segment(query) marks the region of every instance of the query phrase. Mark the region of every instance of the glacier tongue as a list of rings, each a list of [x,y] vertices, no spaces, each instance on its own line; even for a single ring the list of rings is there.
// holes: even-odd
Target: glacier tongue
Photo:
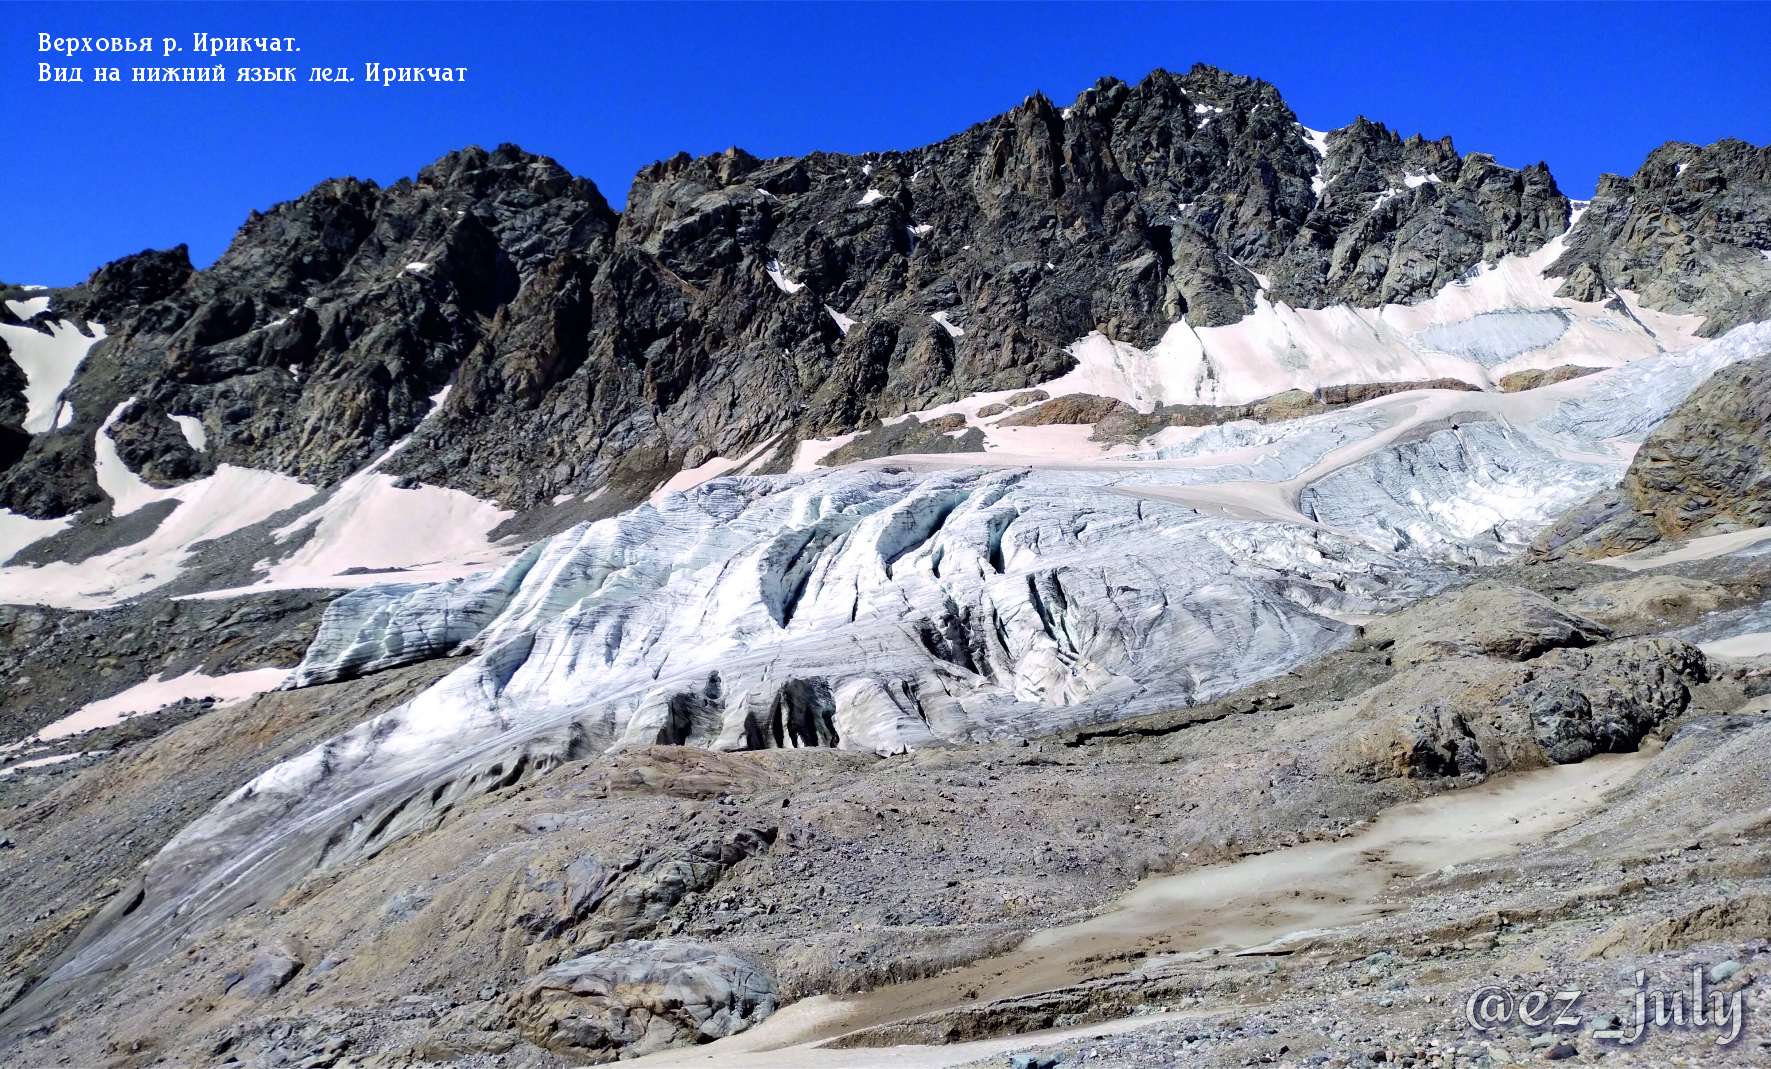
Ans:
[[[1225,521],[1108,489],[1099,473],[974,469],[926,474],[859,467],[829,475],[725,479],[548,540],[499,571],[431,587],[373,586],[339,599],[294,680],[297,686],[469,648],[479,655],[421,699],[427,723],[489,716],[514,727],[568,717],[600,745],[667,742],[726,748],[808,744],[879,750],[1014,731],[1029,734],[1208,698],[1332,647],[1348,629],[1321,613],[1370,613],[1394,607],[1450,582],[1450,573],[1386,558],[1361,541],[1320,529]]]
[[[1641,434],[1713,370],[1771,346],[1771,325],[1756,325],[1693,349],[1520,394],[1419,391],[1270,427],[1223,427],[1140,461],[1072,462],[1050,468],[970,466],[954,455],[896,459],[807,475],[723,477],[539,543],[499,569],[433,586],[375,585],[337,600],[295,678],[299,686],[447,653],[474,655],[423,693],[245,784],[176,836],[148,866],[142,906],[94,935],[55,975],[65,982],[168,947],[180,932],[277,895],[309,873],[369,856],[435,820],[461,797],[612,745],[665,742],[722,749],[826,745],[884,752],[1006,734],[1031,735],[1205,701],[1294,666],[1349,639],[1348,619],[1397,608],[1455,582],[1449,562],[1492,559],[1513,551],[1560,507],[1619,479]]]

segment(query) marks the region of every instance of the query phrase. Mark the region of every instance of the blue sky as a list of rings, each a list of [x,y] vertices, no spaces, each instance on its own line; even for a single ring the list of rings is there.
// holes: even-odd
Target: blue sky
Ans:
[[[68,285],[120,254],[186,242],[200,267],[219,254],[249,211],[296,196],[324,178],[348,174],[388,183],[458,146],[513,141],[591,178],[618,207],[637,168],[681,150],[707,154],[735,143],[760,156],[905,148],[937,140],[1042,91],[1063,104],[1103,74],[1135,81],[1157,66],[1183,71],[1197,60],[1274,82],[1307,126],[1331,129],[1364,114],[1404,133],[1451,134],[1460,151],[1485,150],[1511,166],[1545,160],[1570,196],[1588,196],[1600,171],[1629,173],[1662,141],[1771,140],[1771,5],[850,4],[129,4],[8,2],[4,93],[9,162],[0,171],[0,202],[9,210],[0,242],[0,281]],[[40,54],[38,35],[176,37],[188,62],[193,34],[296,37],[297,84],[130,84],[131,56]],[[468,67],[462,85],[310,85],[311,65],[347,66],[361,80],[364,63]],[[37,82],[41,63],[122,66],[123,84]]]

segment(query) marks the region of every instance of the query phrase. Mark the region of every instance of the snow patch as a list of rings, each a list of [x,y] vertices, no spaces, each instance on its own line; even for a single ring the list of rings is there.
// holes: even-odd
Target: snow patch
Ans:
[[[945,329],[948,334],[954,338],[963,337],[965,330],[951,321],[947,312],[943,310],[931,314],[930,318]]]
[[[405,271],[416,273],[423,273],[429,271],[432,266],[426,262],[413,262],[406,265]]]
[[[842,334],[846,336],[855,324],[855,320],[839,312],[828,305],[824,305],[825,309],[837,326]]]
[[[100,756],[109,752],[107,749],[96,751],[83,751],[21,761],[0,770],[0,778],[8,777],[23,769],[50,766],[67,762],[90,756]]]
[[[6,305],[18,318],[27,320],[38,314],[48,310],[51,298],[47,295],[20,301],[6,300]]]
[[[389,572],[399,572],[401,581],[437,581],[489,566],[508,556],[511,551],[492,548],[486,534],[515,514],[461,491],[426,485],[405,489],[395,486],[395,478],[376,469],[399,448],[398,444],[368,467],[347,479],[323,504],[272,534],[280,544],[310,526],[314,534],[293,554],[266,567],[266,577],[243,590],[356,587],[386,580]],[[340,574],[360,568],[353,576]]]
[[[857,203],[857,206],[865,206],[880,200],[884,199],[884,194],[877,189],[869,187]]]
[[[695,468],[680,470],[651,494],[648,500],[656,508],[668,494],[684,492],[712,479],[725,475],[739,473],[755,461],[780,438],[777,434],[738,458],[711,457]]]
[[[1702,316],[1676,316],[1645,309],[1633,293],[1620,292],[1634,319],[1611,315],[1600,302],[1580,302],[1554,295],[1562,280],[1541,274],[1562,252],[1564,234],[1528,256],[1509,256],[1419,303],[1367,309],[1338,305],[1322,309],[1295,309],[1258,294],[1255,311],[1233,325],[1196,328],[1178,321],[1148,351],[1092,333],[1069,347],[1079,365],[1065,376],[1041,386],[1054,396],[1077,392],[1116,397],[1146,412],[1160,404],[1243,404],[1293,389],[1309,391],[1332,385],[1455,378],[1486,389],[1514,371],[1570,364],[1606,368],[1697,345]],[[1520,341],[1541,341],[1552,327],[1541,315],[1568,316],[1561,334],[1542,346],[1521,348]],[[1425,336],[1462,352],[1440,352],[1415,336],[1442,326],[1453,329]],[[1480,319],[1498,311],[1514,319]]]
[[[289,675],[289,669],[272,667],[211,677],[195,671],[163,681],[159,674],[112,697],[93,702],[37,731],[34,738],[46,742],[114,725],[134,716],[152,713],[183,700],[216,699],[219,708],[236,704],[277,688]]]
[[[46,520],[36,519],[13,512],[9,509],[0,508],[0,566],[27,547],[64,529],[74,521],[72,516]]]
[[[1306,141],[1319,157],[1318,165],[1312,176],[1311,183],[1313,193],[1319,198],[1326,186],[1325,168],[1328,157],[1328,146],[1327,142],[1328,132],[1311,130],[1300,125],[1304,132]]]
[[[1405,185],[1412,189],[1428,183],[1438,184],[1442,183],[1442,179],[1436,174],[1432,173],[1416,174],[1409,173],[1404,176]]]
[[[199,418],[191,416],[171,415],[171,420],[176,423],[187,442],[193,449],[199,452],[206,451],[206,429]]]
[[[797,293],[805,288],[805,284],[791,280],[786,276],[778,260],[770,260],[766,268],[767,273],[779,290],[789,294]]]
[[[1700,643],[1699,647],[1708,657],[1724,659],[1752,659],[1771,655],[1771,633],[1763,632],[1754,632],[1706,643]]]
[[[25,392],[28,410],[22,429],[31,434],[46,433],[56,426],[58,402],[90,348],[106,336],[103,324],[89,323],[93,336],[88,336],[66,321],[55,321],[48,324],[50,334],[46,335],[28,326],[0,323],[0,338],[7,343],[14,361],[25,373],[27,380]],[[35,298],[28,302],[7,302],[11,304],[34,305],[39,302],[47,304],[48,298]]]
[[[101,488],[123,492],[131,510],[159,500],[177,500],[178,505],[144,540],[89,559],[76,566],[60,562],[36,566],[19,566],[0,568],[0,596],[8,604],[39,604],[71,609],[93,609],[113,605],[173,581],[185,565],[194,543],[221,538],[257,523],[314,495],[314,488],[279,473],[222,465],[207,478],[161,491],[145,486],[116,459],[115,446],[102,431],[96,439],[102,463],[107,452],[116,470],[101,476]]]

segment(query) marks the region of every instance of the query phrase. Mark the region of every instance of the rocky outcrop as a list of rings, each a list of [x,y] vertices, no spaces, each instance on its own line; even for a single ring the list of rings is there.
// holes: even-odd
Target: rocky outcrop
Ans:
[[[891,424],[876,423],[845,444],[821,457],[817,462],[820,467],[833,467],[859,460],[909,454],[958,453],[983,452],[985,438],[980,428],[968,428],[964,415],[953,414],[922,422],[913,414]]]
[[[1654,150],[1633,176],[1601,175],[1595,196],[1565,240],[1566,251],[1545,273],[1566,279],[1560,294],[1594,302],[1625,289],[1634,291],[1644,305],[1664,312],[1705,315],[1700,335],[1713,338],[1738,325],[1771,318],[1771,262],[1762,251],[1771,247],[1771,150],[1728,138],[1705,147],[1672,141]]]
[[[205,456],[194,448],[168,412],[152,402],[138,400],[128,406],[103,431],[115,444],[119,458],[152,487],[169,487],[207,474],[214,469]]]
[[[999,420],[996,425],[1007,427],[1029,427],[1059,425],[1095,424],[1115,413],[1128,410],[1135,412],[1130,406],[1113,398],[1079,393],[1065,395],[1044,402],[1034,407]]]
[[[1420,664],[1369,691],[1354,703],[1354,720],[1364,726],[1350,739],[1333,747],[1324,760],[1343,773],[1375,780],[1487,774],[1581,761],[1598,753],[1634,751],[1644,738],[1675,721],[1691,703],[1692,688],[1709,679],[1704,655],[1694,646],[1671,639],[1631,639],[1588,649],[1557,648],[1524,665],[1473,657]]]
[[[1604,369],[1565,365],[1549,369],[1531,369],[1511,373],[1502,377],[1497,384],[1502,392],[1516,392],[1539,388],[1596,373]]]
[[[593,1063],[640,1056],[672,1046],[708,1042],[741,1032],[775,1012],[775,992],[767,976],[746,960],[687,939],[650,942],[630,941],[562,963],[537,975],[519,994],[513,1015],[523,1035],[538,1046]]]
[[[1536,538],[1532,551],[1535,559],[1593,559],[1636,551],[1661,541],[1742,530],[1771,524],[1771,377],[1771,352],[1718,370],[1647,436],[1618,488],[1603,490]]]
[[[582,859],[567,869],[567,915],[582,922],[577,945],[594,950],[619,941],[653,934],[661,920],[686,896],[707,891],[739,862],[766,853],[777,837],[776,828],[741,829],[722,840],[698,843],[676,858],[660,853],[630,865],[607,868],[595,859]]]
[[[1649,515],[1662,538],[1681,538],[1771,525],[1771,357],[1770,353],[1719,371],[1648,435],[1625,476],[1623,490],[1638,511]]]
[[[1400,392],[1428,389],[1475,391],[1477,387],[1456,379],[1429,380],[1326,386],[1311,392],[1292,390],[1240,405],[1211,405],[1189,404],[1159,405],[1147,413],[1117,399],[1088,394],[1067,394],[998,420],[996,425],[1004,427],[1091,424],[1095,427],[1091,440],[1106,444],[1134,444],[1168,427],[1206,427],[1247,420],[1263,424],[1299,419]],[[979,409],[980,417],[1008,410],[1006,405]]]
[[[1553,649],[1590,646],[1611,637],[1605,626],[1571,613],[1537,593],[1496,582],[1481,582],[1378,620],[1366,627],[1365,636],[1369,641],[1389,643],[1393,662],[1399,667],[1467,657],[1488,657],[1517,661],[1533,659]]]

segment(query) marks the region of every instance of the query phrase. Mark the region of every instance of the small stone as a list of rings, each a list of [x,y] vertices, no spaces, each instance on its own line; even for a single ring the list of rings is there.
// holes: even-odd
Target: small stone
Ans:
[[[1711,983],[1722,983],[1730,979],[1742,970],[1744,966],[1740,962],[1730,959],[1712,966],[1708,972],[1708,977]]]
[[[1576,1056],[1579,1052],[1573,1044],[1566,1041],[1562,1041],[1557,1043],[1548,1050],[1544,1056],[1546,1060],[1563,1060]]]

